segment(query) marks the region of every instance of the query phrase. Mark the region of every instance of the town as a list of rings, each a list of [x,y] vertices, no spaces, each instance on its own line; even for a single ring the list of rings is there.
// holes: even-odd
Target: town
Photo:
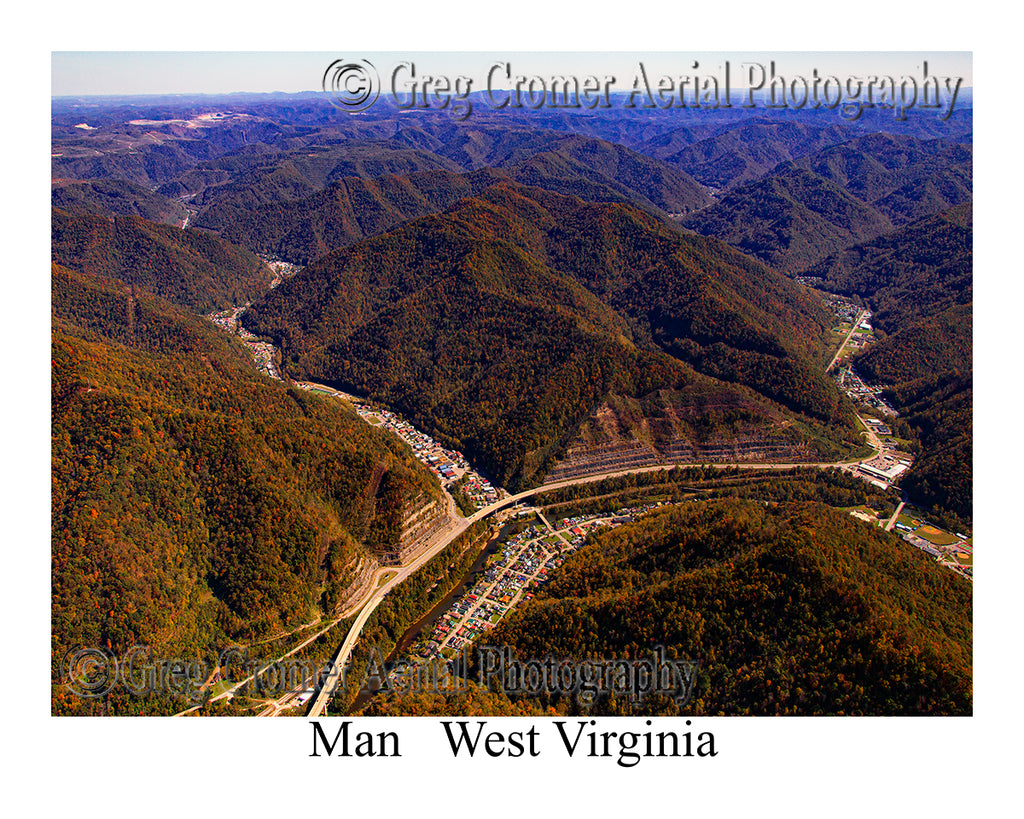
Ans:
[[[318,384],[296,381],[296,386],[309,391],[327,395],[344,400],[351,404],[361,418],[371,425],[380,427],[395,435],[410,447],[414,456],[425,465],[437,477],[444,488],[454,494],[460,493],[467,498],[472,506],[472,510],[462,508],[463,513],[471,513],[507,496],[506,490],[493,484],[472,467],[461,452],[445,448],[433,438],[419,430],[394,411],[372,405],[352,395]]]
[[[568,557],[583,546],[589,534],[599,528],[619,526],[664,505],[666,501],[657,501],[614,511],[562,519],[552,525],[539,508],[529,506],[507,510],[505,517],[508,522],[498,533],[498,546],[473,584],[452,600],[447,608],[433,622],[424,624],[419,636],[409,648],[407,662],[413,668],[435,662],[455,662],[464,650],[518,607],[532,599],[537,588],[545,584]]]
[[[219,312],[207,316],[214,324],[230,334],[239,338],[249,351],[258,370],[271,378],[279,381],[283,380],[278,372],[274,361],[275,349],[273,345],[259,340],[256,336],[242,328],[239,321],[241,315],[249,307],[250,303]]]
[[[852,359],[855,352],[866,348],[875,341],[870,312],[838,296],[823,294],[823,303],[837,317],[838,325],[832,330],[846,338],[832,362],[833,376],[838,387],[857,407],[858,417],[875,452],[872,458],[844,468],[881,490],[898,489],[899,478],[913,466],[914,455],[901,449],[902,442],[892,434],[891,421],[899,415],[883,396],[886,386],[868,384],[858,373]],[[905,540],[934,558],[942,565],[968,578],[973,577],[973,542],[967,534],[950,533],[927,521],[922,513],[907,506],[902,492],[901,499],[892,518],[880,521],[867,509],[854,509],[851,514],[895,532]]]
[[[275,347],[269,343],[261,341],[257,337],[243,328],[240,323],[241,315],[252,305],[248,301],[244,305],[213,313],[206,317],[225,332],[239,338],[247,348],[258,370],[269,377],[279,381],[283,380],[278,371],[275,362]],[[283,281],[295,275],[299,270],[300,266],[267,257],[262,257],[268,268],[272,271],[273,277],[269,284],[269,289],[274,289]]]

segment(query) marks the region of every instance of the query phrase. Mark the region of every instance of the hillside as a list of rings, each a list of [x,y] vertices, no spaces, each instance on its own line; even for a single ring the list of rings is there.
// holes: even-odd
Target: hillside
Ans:
[[[715,237],[781,271],[793,273],[803,270],[822,258],[851,245],[890,232],[893,226],[881,213],[817,174],[799,169],[791,168],[732,190],[717,204],[682,220],[683,225],[703,235]]]
[[[114,179],[61,184],[54,186],[51,193],[52,206],[72,215],[92,214],[103,215],[113,214],[122,215],[135,215],[150,221],[180,227],[186,216],[186,211],[182,204],[144,187],[128,181]]]
[[[843,404],[818,364],[829,319],[787,280],[715,242],[684,236],[629,206],[593,204],[503,182],[459,203],[445,214],[416,220],[383,235],[331,253],[266,296],[245,315],[246,327],[280,344],[285,367],[291,374],[336,383],[389,403],[475,457],[500,481],[515,486],[541,475],[578,425],[608,393],[639,397],[659,388],[677,389],[693,383],[695,374],[680,359],[718,378],[744,384],[827,424],[843,423]],[[722,389],[706,380],[702,389]]]
[[[871,345],[856,361],[857,369],[872,383],[897,384],[953,370],[969,372],[973,367],[972,309],[971,303],[950,308],[934,315],[907,321],[894,333]]]
[[[934,510],[950,525],[962,529],[972,517],[972,497],[973,241],[972,204],[967,202],[906,226],[889,235],[829,257],[810,270],[823,278],[825,289],[861,297],[875,310],[873,322],[882,338],[856,358],[855,365],[871,382],[890,386],[888,396],[902,417],[897,425],[902,434],[919,442],[923,453],[902,483],[912,499]]]
[[[861,298],[874,310],[873,323],[882,339],[857,358],[857,365],[872,381],[897,384],[950,370],[969,371],[972,367],[973,234],[972,207],[969,202],[905,226],[891,234],[831,256],[811,268],[809,274],[823,278],[823,289]]]
[[[197,220],[197,226],[218,232],[220,236],[235,243],[302,264],[309,263],[335,249],[383,232],[409,219],[440,212],[464,197],[472,195],[504,176],[499,171],[486,170],[468,174],[445,171],[428,171],[399,176],[387,174],[373,179],[347,178],[336,181],[321,191],[293,200],[272,201],[252,208],[227,198],[209,207]]]
[[[367,179],[387,175],[399,175],[427,171],[460,172],[459,166],[434,153],[391,140],[364,140],[312,135],[303,140],[301,145],[283,150],[231,155],[198,166],[175,181],[176,185],[195,195],[194,203],[203,210],[219,205],[234,211],[250,209],[263,205],[293,200],[312,194],[341,179]],[[210,227],[203,223],[201,214],[197,225]],[[217,182],[218,175],[225,181]]]
[[[704,187],[687,174],[668,164],[612,143],[575,135],[558,139],[530,157],[515,163],[498,163],[507,170],[514,181],[565,195],[574,195],[588,201],[625,201],[644,208],[678,214],[687,213],[705,207],[714,202]]]
[[[263,180],[246,179],[209,190],[197,202],[205,208],[194,223],[236,243],[298,263],[308,263],[329,251],[383,232],[411,218],[437,213],[503,179],[590,201],[631,203],[665,219],[665,213],[688,213],[710,204],[711,198],[693,179],[663,163],[611,143],[577,136],[511,132],[502,136],[503,151],[492,157],[498,165],[460,174],[448,169],[431,169],[406,173],[394,172],[336,178],[342,165],[337,165],[330,176],[335,179],[325,189],[303,194],[303,183],[273,187]],[[275,159],[266,172],[273,178],[288,178],[288,164]],[[377,170],[395,166],[393,150],[388,163],[373,166]],[[470,167],[478,164],[462,157]]]
[[[713,188],[728,190],[760,178],[780,164],[847,140],[853,135],[849,127],[839,124],[820,126],[806,123],[759,118],[744,122],[721,132],[693,142],[672,153],[669,148],[678,144],[677,140],[662,138],[646,145],[641,149],[692,176],[700,182]]]
[[[821,275],[813,271],[825,257],[892,232],[897,227],[971,201],[972,192],[972,148],[940,139],[925,140],[879,133],[848,139],[850,133],[838,126],[814,137],[825,146],[815,151],[808,126],[790,123],[772,126],[780,135],[789,131],[790,140],[777,143],[762,134],[760,138],[771,152],[766,162],[776,159],[792,140],[795,159],[773,162],[771,168],[754,166],[755,180],[729,189],[720,202],[683,220],[684,225],[700,233],[715,236],[783,272]],[[762,142],[755,140],[750,147],[732,144],[748,129],[736,128],[714,139],[722,144],[713,152],[716,169],[748,161],[744,158]],[[766,130],[767,126],[752,125],[756,132]],[[697,143],[686,150],[694,151],[704,143]]]
[[[262,260],[249,251],[204,233],[149,222],[136,216],[70,215],[54,207],[51,217],[51,250],[53,262],[91,275],[120,279],[194,311],[205,312],[242,304],[264,292],[273,274]]]
[[[902,225],[969,201],[972,196],[972,147],[937,139],[925,140],[876,132],[798,159],[792,164],[813,172],[831,181],[880,211],[896,225]]]
[[[55,682],[66,651],[74,645],[105,646],[119,656],[133,645],[150,645],[159,656],[211,657],[229,643],[266,637],[333,611],[359,573],[376,564],[375,555],[397,537],[406,510],[437,493],[428,473],[388,435],[371,428],[338,403],[287,388],[256,373],[244,349],[204,320],[140,291],[132,299],[127,285],[54,266],[52,361],[52,642]],[[109,714],[168,709],[160,698],[143,701],[118,690],[104,704]],[[91,705],[54,686],[54,713],[75,713]]]
[[[965,531],[973,516],[973,376],[970,370],[962,372],[954,369],[938,372],[899,384],[887,391],[886,395],[901,412],[900,427],[921,442],[923,453],[901,484],[912,499],[933,510],[937,517],[954,530]]]
[[[729,714],[864,714],[869,715],[970,714],[972,709],[972,608],[970,583],[940,567],[900,539],[819,504],[791,503],[770,506],[745,500],[691,503],[594,536],[531,601],[488,635],[488,644],[510,646],[518,659],[645,656],[651,646],[664,646],[668,655],[699,660],[700,668],[692,701],[681,709],[666,699],[647,700],[640,713]],[[604,700],[596,705],[596,713],[631,713],[630,704]],[[541,700],[564,714],[571,703]]]
[[[965,89],[948,121],[918,106],[901,119],[878,107],[851,121],[834,109],[694,105],[632,106],[627,92],[591,109],[488,105],[483,91],[440,110],[419,86],[419,104],[402,111],[384,87],[374,106],[350,115],[320,92],[54,97],[51,101],[51,715],[167,715],[197,705],[194,715],[299,714],[305,688],[351,632],[351,670],[374,654],[413,658],[443,631],[449,649],[486,642],[510,647],[519,658],[642,658],[658,647],[701,663],[693,700],[683,707],[655,696],[638,708],[613,695],[588,710],[567,698],[516,696],[485,688],[362,696],[349,686],[328,703],[332,717],[399,713],[540,716],[771,714],[969,715],[972,710],[972,573],[954,574],[879,525],[899,504],[952,532],[973,532],[973,90]],[[121,660],[148,646],[158,691],[135,693],[124,683],[97,699],[78,694],[68,663],[83,646]],[[863,480],[864,422],[883,413],[899,455],[914,463],[890,489]],[[288,657],[287,697],[252,681],[232,694],[223,659],[236,648],[258,665]],[[856,407],[824,369],[833,356],[877,388],[899,415]],[[454,536],[460,520],[496,496],[557,481],[531,511],[506,507]],[[186,696],[166,678],[171,657],[191,664]],[[862,306],[874,329],[835,349]],[[694,92],[698,65],[658,58]],[[497,581],[498,612],[474,582],[487,573]],[[443,64],[417,57],[420,77],[438,81]],[[359,605],[395,579],[356,629]],[[299,381],[313,381],[352,395],[354,405]],[[520,54],[514,71],[543,70],[543,62]],[[54,70],[82,64],[65,53]]]
[[[972,202],[967,202],[935,215],[921,219],[890,234],[830,256],[810,268],[806,274],[824,278],[823,287],[833,292],[857,296],[870,301],[875,312],[875,323],[891,333],[915,318],[932,315],[973,300],[973,235]]]

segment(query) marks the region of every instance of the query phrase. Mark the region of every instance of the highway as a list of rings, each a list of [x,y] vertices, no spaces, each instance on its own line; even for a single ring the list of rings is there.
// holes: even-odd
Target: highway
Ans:
[[[457,518],[458,524],[442,533],[437,542],[427,547],[408,564],[399,568],[396,574],[381,585],[380,579],[386,571],[395,571],[394,567],[377,569],[364,603],[332,661],[330,670],[315,698],[310,703],[307,716],[321,716],[343,675],[362,630],[372,613],[380,604],[388,592],[428,562],[474,524],[501,510],[542,493],[627,475],[669,470],[676,467],[697,466],[701,464],[666,463],[657,465],[609,472],[552,482],[508,496],[481,509],[469,518]],[[803,463],[717,463],[704,465],[712,468],[751,470],[784,470],[796,468],[848,468],[860,464],[860,458],[852,461]],[[826,372],[831,368],[849,341],[866,312],[862,309],[849,333],[826,368]],[[863,421],[869,443],[877,455],[881,449],[881,442]],[[278,700],[277,707],[268,708],[267,715],[276,715],[283,702]],[[338,394],[336,390],[317,384],[309,383],[300,386],[317,387]],[[446,491],[450,515],[454,515],[454,502]],[[293,691],[285,696],[290,700]]]
[[[364,597],[355,601],[318,631],[284,654],[268,663],[268,667],[294,654],[354,613],[358,614],[333,660],[330,671],[315,699],[311,702],[307,715],[315,716],[321,715],[341,677],[366,622],[388,592],[424,565],[474,524],[505,508],[542,493],[621,476],[667,470],[680,466],[698,466],[693,463],[667,463],[651,466],[620,470],[553,482],[506,497],[483,508],[467,519],[456,515],[454,499],[444,490],[448,508],[447,513],[453,525],[438,533],[438,540],[432,544],[428,543],[407,565],[399,567],[380,567],[373,572]],[[824,468],[849,468],[858,464],[859,460],[824,463],[717,463],[704,465],[722,469],[737,468],[743,470],[783,470],[801,467]],[[275,716],[302,691],[295,689],[268,703],[262,715]],[[824,370],[830,370],[856,331],[866,312],[861,310],[850,331]],[[312,382],[294,382],[297,386],[321,390],[351,402],[351,397],[330,387]],[[877,455],[881,449],[881,444],[874,432],[865,425],[869,442]],[[217,700],[230,695],[251,679],[251,675],[212,699]],[[192,214],[189,209],[183,227],[187,227]],[[180,715],[197,710],[197,706],[183,711]]]
[[[461,519],[456,527],[448,531],[436,544],[420,553],[411,563],[399,568],[395,576],[371,591],[369,599],[363,605],[332,662],[331,669],[316,697],[311,704],[307,714],[313,716],[321,715],[329,699],[340,680],[352,651],[362,630],[370,616],[389,591],[415,572],[469,528],[474,519]],[[394,567],[377,571],[394,571]]]
[[[505,508],[542,493],[627,475],[669,470],[678,467],[697,466],[701,464],[670,463],[647,467],[623,470],[552,482],[508,496],[480,510],[469,518],[461,520],[456,528],[447,532],[438,542],[418,555],[414,561],[398,570],[398,574],[371,592],[332,661],[331,670],[315,699],[311,703],[306,715],[315,717],[322,715],[327,704],[342,676],[362,629],[371,615],[389,591],[429,561],[472,525]],[[710,467],[723,469],[736,468],[747,470],[783,470],[801,467],[823,468],[840,468],[858,465],[859,460],[843,462],[766,464],[760,463],[705,464]]]

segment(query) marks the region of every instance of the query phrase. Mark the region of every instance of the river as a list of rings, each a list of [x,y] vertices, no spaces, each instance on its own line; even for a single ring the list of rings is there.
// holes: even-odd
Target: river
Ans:
[[[412,624],[399,638],[395,647],[386,658],[385,665],[389,670],[399,657],[407,651],[425,630],[429,633],[437,619],[447,611],[454,600],[468,592],[484,572],[488,558],[498,552],[502,543],[512,532],[517,521],[513,519],[502,526],[496,535],[491,538],[483,548],[472,565],[449,592],[428,611]],[[369,690],[361,691],[348,712],[356,713],[367,705],[379,687],[375,685]]]

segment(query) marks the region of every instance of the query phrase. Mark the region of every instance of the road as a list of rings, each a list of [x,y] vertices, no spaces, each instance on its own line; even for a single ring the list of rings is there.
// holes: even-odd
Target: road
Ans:
[[[855,413],[857,419],[865,429],[864,433],[869,444],[875,452],[874,457],[882,453],[883,447],[882,443],[877,434],[864,420],[859,413]]]
[[[468,519],[457,516],[454,499],[444,490],[449,515],[456,525],[440,533],[436,544],[424,544],[425,548],[404,567],[381,567],[374,571],[364,597],[355,601],[343,612],[337,615],[323,628],[284,654],[268,663],[268,667],[296,653],[358,610],[358,615],[334,658],[329,676],[307,713],[314,716],[321,714],[349,659],[363,627],[373,612],[390,590],[407,578],[445,548],[472,525],[507,507],[544,492],[604,480],[608,478],[672,469],[677,466],[695,466],[700,464],[674,464],[670,463],[604,473],[549,483],[502,499],[480,510]],[[799,467],[828,468],[845,468],[856,466],[859,460],[845,462],[823,463],[718,463],[705,465],[720,469],[736,468],[744,470],[785,470]],[[268,704],[263,714],[274,716],[301,692],[297,689]],[[849,342],[866,313],[861,310],[850,331],[825,369],[829,371]],[[299,386],[319,389],[343,398],[348,397],[333,388],[311,382],[294,382]],[[869,442],[877,454],[882,448],[877,436],[864,424]],[[249,676],[213,699],[217,700],[229,696],[253,677]],[[187,227],[194,213],[186,204],[186,216],[182,228]],[[197,706],[180,713],[184,714],[197,710]]]
[[[895,524],[901,511],[904,507],[905,503],[902,499],[885,527],[885,531],[891,531]]]
[[[851,330],[840,346],[831,360],[824,370],[827,374],[831,369],[859,326],[867,311],[865,310],[861,310],[853,324]]]
[[[307,714],[311,716],[320,716],[340,680],[352,651],[362,630],[370,616],[389,591],[416,571],[468,529],[471,524],[469,519],[461,519],[455,529],[448,532],[437,544],[423,552],[407,565],[400,568],[395,576],[372,591],[370,597],[359,612],[338,652],[333,659],[331,669],[316,697],[312,702]]]
[[[398,569],[397,574],[380,586],[378,578],[385,571],[394,571],[394,568],[377,570],[369,594],[332,661],[330,672],[307,710],[307,716],[321,716],[343,675],[362,630],[369,618],[390,590],[409,577],[474,524],[505,508],[542,493],[628,475],[667,470],[680,466],[695,466],[700,464],[665,463],[653,466],[621,470],[552,482],[508,496],[481,509],[469,518],[459,518],[456,526],[444,533],[438,541],[417,555],[411,563]],[[705,465],[713,468],[751,470],[784,470],[803,467],[822,469],[852,467],[861,462],[857,459],[853,461],[804,463],[718,463]],[[831,368],[867,312],[862,309],[848,335],[826,368],[826,372]],[[865,423],[869,443],[877,454],[881,449],[881,442]],[[454,502],[446,491],[450,511],[454,509]]]
[[[632,474],[638,474],[668,470],[678,467],[695,466],[699,464],[663,464],[654,466],[622,470],[549,483],[511,495],[483,508],[469,518],[462,519],[454,530],[450,530],[438,543],[423,552],[411,563],[399,569],[396,576],[372,592],[353,623],[344,641],[332,661],[331,670],[317,696],[310,705],[307,715],[314,717],[322,715],[325,707],[341,678],[362,630],[370,616],[389,591],[408,577],[446,547],[473,524],[483,520],[496,512],[536,495],[555,490]],[[859,460],[844,462],[766,464],[762,463],[706,464],[714,468],[737,468],[747,470],[785,470],[799,467],[828,468],[838,468],[857,465]]]

